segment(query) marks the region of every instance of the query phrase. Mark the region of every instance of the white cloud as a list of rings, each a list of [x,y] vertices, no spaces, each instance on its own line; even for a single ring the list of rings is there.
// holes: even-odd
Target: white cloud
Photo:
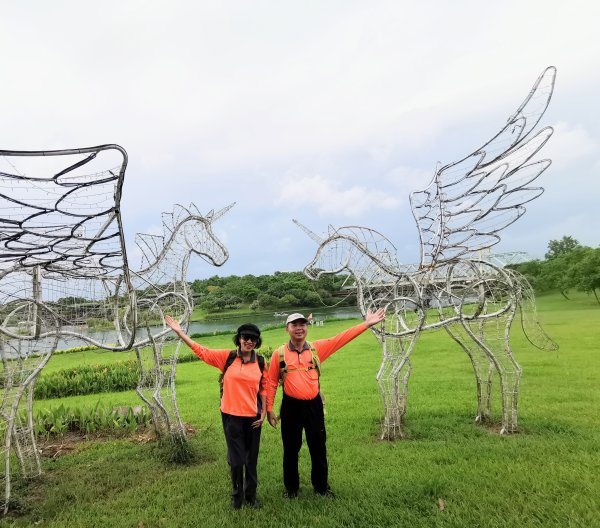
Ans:
[[[554,133],[548,144],[544,150],[544,155],[547,155],[553,162],[553,169],[563,169],[573,162],[593,155],[598,156],[598,151],[600,143],[581,125],[571,125],[563,121],[554,124]]]
[[[20,149],[65,148],[115,142],[124,145],[130,156],[122,204],[127,235],[148,229],[172,203],[195,201],[203,212],[239,201],[218,228],[232,255],[230,272],[243,272],[248,265],[247,230],[251,228],[257,251],[252,260],[253,271],[294,268],[293,251],[286,245],[269,253],[279,238],[270,225],[289,222],[289,205],[303,207],[301,219],[321,216],[323,225],[351,220],[390,233],[405,233],[414,240],[407,200],[409,191],[422,189],[431,179],[437,160],[446,163],[470,153],[495,132],[522,101],[538,74],[550,63],[558,67],[556,91],[544,123],[557,122],[555,135],[540,155],[553,158],[555,164],[541,177],[547,192],[531,206],[550,226],[558,220],[557,205],[580,209],[582,186],[591,197],[597,186],[600,155],[597,95],[600,84],[600,40],[596,37],[600,3],[583,0],[549,3],[545,0],[486,3],[470,0],[448,3],[430,0],[420,2],[332,0],[325,2],[248,2],[107,0],[100,5],[64,0],[7,3],[3,7],[0,49],[4,49],[0,147]],[[531,212],[517,226],[526,231]]]
[[[354,186],[345,188],[341,185],[326,179],[319,175],[288,179],[281,187],[276,204],[282,206],[313,206],[323,218],[332,215],[347,218],[359,217],[371,209],[394,209],[401,201],[385,192],[363,186]]]

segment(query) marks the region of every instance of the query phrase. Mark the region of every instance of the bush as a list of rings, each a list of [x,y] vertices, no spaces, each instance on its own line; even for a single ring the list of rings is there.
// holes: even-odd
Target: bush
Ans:
[[[34,414],[34,431],[36,435],[47,438],[51,436],[61,436],[68,432],[75,432],[88,434],[120,430],[136,431],[138,427],[144,427],[150,424],[150,412],[143,406],[113,408],[101,405],[99,401],[94,408],[69,408],[62,405],[53,410],[41,409]],[[24,423],[27,419],[25,410],[19,416]]]
[[[65,369],[48,374],[42,374],[36,384],[34,391],[35,398],[42,399],[58,398],[68,396],[93,394],[105,392],[118,392],[136,389],[140,375],[138,361],[133,360],[118,361],[113,363]],[[177,363],[188,363],[198,358],[192,352],[179,355]],[[166,384],[169,379],[165,379]]]
[[[115,392],[136,389],[140,373],[138,364],[136,360],[126,360],[104,365],[95,365],[61,370],[50,374],[43,374],[35,386],[34,397],[40,399],[46,399],[77,395],[82,395],[105,392]]]

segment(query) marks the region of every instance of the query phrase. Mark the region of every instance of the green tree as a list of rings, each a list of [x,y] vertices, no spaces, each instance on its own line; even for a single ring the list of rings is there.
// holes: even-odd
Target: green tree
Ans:
[[[276,306],[278,299],[272,295],[265,293],[259,295],[257,300],[261,308],[270,307]]]
[[[298,306],[299,303],[298,298],[293,295],[289,294],[285,294],[280,300],[279,298],[278,306],[283,306],[287,307],[292,306]]]
[[[559,240],[550,240],[548,244],[548,251],[545,255],[545,259],[551,260],[568,253],[572,251],[576,248],[580,246],[579,242],[571,236],[563,236],[563,238]]]
[[[587,293],[593,293],[598,303],[600,303],[597,290],[600,289],[600,248],[583,248],[580,259],[571,267],[570,274],[572,282],[576,284],[577,288]]]

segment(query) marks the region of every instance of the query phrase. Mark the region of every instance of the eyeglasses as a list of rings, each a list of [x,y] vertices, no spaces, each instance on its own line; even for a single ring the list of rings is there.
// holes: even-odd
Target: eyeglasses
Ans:
[[[254,335],[246,334],[241,334],[240,337],[242,340],[247,341],[255,342],[255,344],[258,340],[258,337]]]

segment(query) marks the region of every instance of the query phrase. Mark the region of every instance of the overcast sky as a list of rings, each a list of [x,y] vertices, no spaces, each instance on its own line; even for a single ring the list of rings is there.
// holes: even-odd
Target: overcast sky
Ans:
[[[237,203],[214,227],[231,256],[222,268],[213,268],[198,259],[190,268],[190,280],[209,276],[301,270],[314,254],[315,246],[290,220],[295,217],[321,235],[329,226],[362,225],[379,230],[395,243],[401,263],[419,261],[418,235],[408,204],[408,193],[428,185],[438,162],[444,164],[463,158],[496,133],[525,97],[538,76],[548,64],[559,68],[554,97],[541,124],[554,126],[556,132],[542,152],[554,162],[538,181],[547,190],[518,222],[504,230],[497,252],[526,251],[534,257],[543,257],[548,241],[570,235],[587,245],[598,246],[600,219],[600,41],[597,37],[600,3],[591,1],[548,1],[285,1],[18,1],[0,0],[1,102],[0,148],[28,150],[70,148],[117,142],[129,152],[122,204],[129,256],[136,261],[135,232],[159,232],[161,212],[192,201],[203,212]]]

